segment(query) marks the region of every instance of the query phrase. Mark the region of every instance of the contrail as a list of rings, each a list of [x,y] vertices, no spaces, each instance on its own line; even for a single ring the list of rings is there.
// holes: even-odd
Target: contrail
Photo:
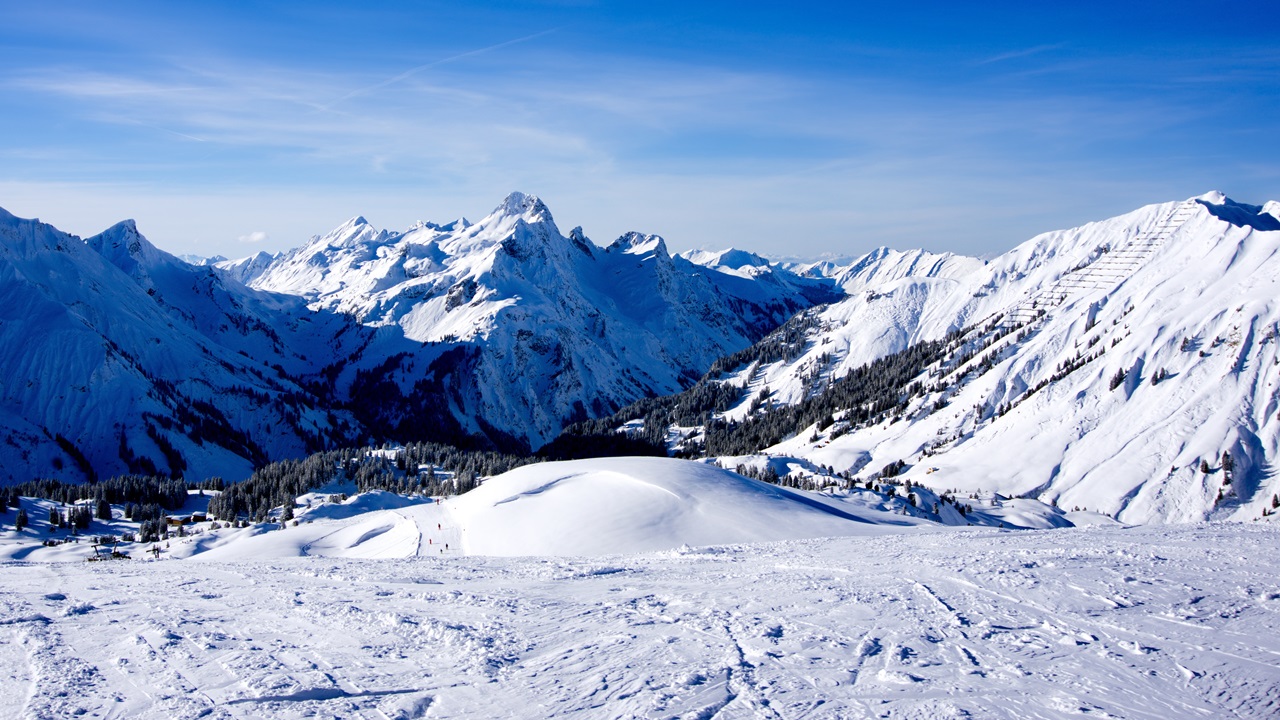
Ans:
[[[369,86],[356,89],[325,105],[319,106],[320,110],[329,110],[335,105],[353,97],[374,91],[401,81],[419,72],[437,66],[531,40],[556,32],[560,28],[554,28],[544,31],[485,47],[469,51],[414,67],[385,80]]]

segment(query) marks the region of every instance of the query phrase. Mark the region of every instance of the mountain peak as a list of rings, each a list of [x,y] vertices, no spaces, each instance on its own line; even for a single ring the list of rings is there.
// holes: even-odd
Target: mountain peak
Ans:
[[[360,214],[349,219],[341,225],[322,236],[315,236],[311,242],[322,247],[343,248],[350,248],[366,244],[376,244],[386,241],[392,234],[385,230],[379,230],[372,225]]]
[[[1222,192],[1215,189],[1191,199],[1202,201],[1209,204],[1220,205],[1229,200],[1227,196]]]
[[[1213,191],[1192,199],[1207,210],[1213,216],[1223,221],[1239,227],[1249,227],[1256,230],[1271,231],[1280,230],[1280,220],[1274,212],[1274,201],[1266,205],[1260,206],[1237,202],[1217,191]],[[1269,205],[1272,209],[1268,210]]]
[[[420,222],[411,229],[427,228],[439,232],[454,232],[466,229],[472,225],[466,217],[460,217],[450,222],[442,224],[431,222]]]
[[[755,253],[734,248],[729,248],[717,251],[703,250],[687,251],[679,255],[696,264],[718,269],[739,270],[746,268],[767,268],[772,264],[765,258]]]
[[[631,231],[621,236],[611,244],[607,250],[611,252],[618,251],[626,254],[647,255],[651,254],[658,257],[669,258],[669,254],[666,247],[664,239],[658,235],[646,235],[635,231]]]
[[[113,225],[101,233],[86,239],[85,243],[113,264],[127,272],[133,272],[134,268],[152,265],[161,253],[139,233],[136,223],[133,219],[125,219]]]
[[[551,219],[550,211],[540,198],[534,195],[529,195],[515,190],[507,196],[495,210],[493,215],[506,216],[515,216],[524,217],[532,221]]]

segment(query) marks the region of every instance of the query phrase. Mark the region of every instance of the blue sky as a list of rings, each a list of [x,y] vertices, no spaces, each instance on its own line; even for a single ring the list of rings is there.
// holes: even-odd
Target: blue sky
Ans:
[[[736,246],[777,255],[857,254],[879,245],[993,255],[1042,232],[1216,189],[1248,203],[1280,198],[1280,45],[1268,3],[1069,3],[1048,10],[1023,1],[964,8],[952,3],[624,3],[590,2],[408,3],[64,2],[0,4],[0,207],[86,236],[129,216],[153,242],[171,251],[236,256],[291,247],[360,213],[381,228],[484,215],[512,189],[537,194],[548,203],[564,231],[578,224],[599,244],[632,229],[663,234],[672,248]]]

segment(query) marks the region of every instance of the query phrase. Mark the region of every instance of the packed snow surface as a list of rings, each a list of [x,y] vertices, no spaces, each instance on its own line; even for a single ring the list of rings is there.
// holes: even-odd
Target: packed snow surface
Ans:
[[[1268,526],[1219,524],[1035,531],[939,530],[584,558],[415,557],[393,560],[312,557],[218,563],[160,559],[93,563],[4,563],[0,593],[0,717],[225,718],[603,717],[930,718],[1153,718],[1275,717],[1280,710],[1280,531]]]

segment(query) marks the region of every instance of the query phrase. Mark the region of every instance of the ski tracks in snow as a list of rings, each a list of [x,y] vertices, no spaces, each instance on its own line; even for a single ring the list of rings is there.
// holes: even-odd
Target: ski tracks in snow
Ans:
[[[1165,719],[1275,716],[1280,707],[1280,560],[1275,559],[1276,529],[1233,526],[1184,528],[1094,529],[1033,532],[966,531],[804,541],[589,559],[549,558],[416,557],[382,560],[319,558],[219,564],[168,560],[50,566],[10,563],[0,601],[0,692],[27,700],[10,717],[260,718],[563,717],[712,718],[1057,718],[1079,716]]]

